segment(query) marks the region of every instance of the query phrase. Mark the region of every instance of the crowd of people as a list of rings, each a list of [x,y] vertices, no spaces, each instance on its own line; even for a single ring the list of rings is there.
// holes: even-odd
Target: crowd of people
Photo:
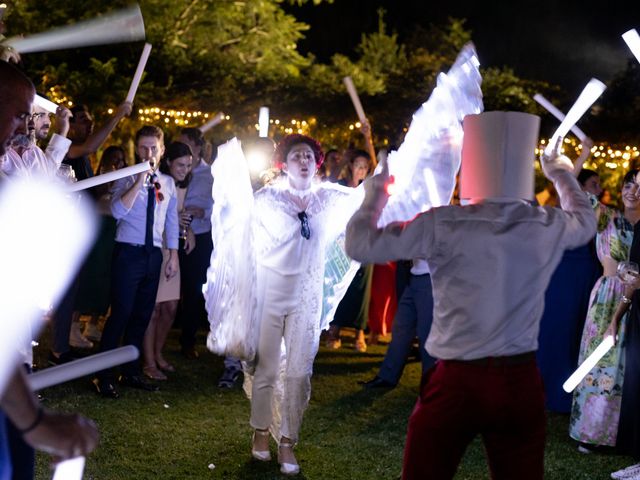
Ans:
[[[92,197],[99,226],[93,248],[51,315],[50,366],[75,361],[78,348],[107,352],[123,344],[136,346],[142,359],[96,373],[92,381],[98,395],[117,400],[123,387],[156,392],[177,370],[162,354],[168,334],[178,320],[182,356],[196,361],[198,328],[208,320],[212,325],[207,345],[226,359],[219,387],[231,388],[244,373],[244,387],[250,399],[251,456],[259,461],[271,461],[270,438],[276,439],[281,473],[296,476],[301,470],[294,451],[311,393],[313,365],[324,329],[329,349],[342,348],[342,329],[354,329],[353,347],[361,353],[391,331],[391,341],[377,376],[363,384],[364,388],[395,388],[416,342],[423,375],[419,397],[409,421],[402,473],[404,479],[452,479],[467,445],[479,434],[485,445],[492,478],[542,479],[546,410],[570,413],[570,433],[582,453],[617,451],[640,458],[640,328],[638,322],[640,280],[624,283],[616,272],[622,261],[640,262],[640,236],[633,235],[640,218],[640,173],[630,169],[621,184],[622,211],[602,204],[598,173],[581,168],[590,148],[573,164],[556,149],[541,158],[544,174],[553,186],[535,201],[532,156],[538,137],[539,118],[519,112],[482,112],[472,87],[458,91],[449,131],[464,131],[459,205],[434,204],[399,221],[384,221],[389,205],[390,165],[383,153],[378,175],[372,175],[378,161],[368,123],[364,123],[362,148],[324,149],[314,138],[294,133],[267,147],[274,157],[268,175],[241,183],[241,192],[224,183],[230,165],[244,155],[238,142],[221,145],[215,158],[200,129],[184,128],[170,143],[161,128],[149,124],[136,131],[133,160],[122,145],[106,145],[111,133],[133,109],[127,101],[97,130],[87,106],[59,107],[54,117],[33,104],[35,86],[15,65],[0,60],[0,182],[40,175],[67,182],[119,170],[133,163],[149,162],[149,170],[92,188],[83,195]],[[33,360],[28,346],[0,400],[0,480],[33,477],[34,448],[64,459],[90,453],[99,443],[96,424],[79,415],[57,413],[42,407],[25,379]],[[617,342],[570,396],[560,392],[560,382],[610,334]],[[346,266],[328,287],[326,265],[333,258],[328,252],[344,255]],[[227,292],[216,277],[225,274],[240,286],[222,309],[219,297]],[[229,275],[221,266],[234,248],[245,256]],[[613,474],[614,478],[640,478],[640,464]],[[509,181],[486,181],[494,169],[509,170]],[[232,227],[245,244],[224,244]],[[412,193],[427,196],[427,190],[417,180]],[[237,338],[241,322],[251,327],[248,335]],[[230,199],[246,200],[249,209],[243,212]],[[102,151],[95,173],[90,157]]]

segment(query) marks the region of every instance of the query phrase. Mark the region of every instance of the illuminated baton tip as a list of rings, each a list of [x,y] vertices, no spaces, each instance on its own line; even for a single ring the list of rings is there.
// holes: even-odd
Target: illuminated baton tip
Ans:
[[[532,98],[550,113],[557,119],[561,122],[565,119],[565,115],[550,102],[541,94],[535,94]],[[587,138],[586,134],[576,125],[571,126],[571,130],[582,142]]]
[[[364,111],[354,84],[350,76],[343,77],[343,81],[350,97],[356,111],[358,117],[361,122],[364,123],[366,119]]]
[[[23,37],[15,37],[7,40],[4,44],[12,47],[21,54],[35,52],[47,51],[133,41],[139,40],[145,37],[144,23],[139,6],[137,4],[128,8],[90,20],[79,22],[73,25],[57,28],[49,31]]]
[[[139,355],[138,349],[132,345],[122,347],[87,357],[54,367],[48,368],[32,374],[27,377],[32,390],[37,391],[55,385],[95,373],[96,372],[136,360]]]
[[[638,61],[640,62],[640,36],[635,29],[631,29],[623,34],[622,37]]]
[[[224,113],[222,112],[221,112],[216,115],[210,120],[198,128],[203,133],[207,132],[209,130],[223,121],[226,117]]]
[[[52,480],[81,480],[82,478],[85,465],[85,457],[77,457],[63,461],[57,464],[54,473]]]
[[[36,95],[34,99],[34,105],[35,105],[51,113],[55,114],[57,110],[58,106],[53,102],[45,98],[38,95]]]
[[[564,383],[563,386],[564,392],[571,393],[582,380],[596,365],[613,346],[614,344],[614,339],[611,334],[604,339],[592,353]]]
[[[145,43],[139,62],[127,95],[126,97],[126,101],[132,103],[136,93],[145,69],[146,64],[148,60],[152,46],[151,44]]]
[[[68,185],[67,190],[73,192],[83,190],[107,183],[123,178],[151,170],[150,162],[147,161],[142,163],[127,167],[114,171],[88,178]]]
[[[259,137],[264,138],[268,137],[269,121],[269,108],[265,106],[260,108],[259,113]]]
[[[555,144],[557,139],[565,136],[571,128],[583,115],[587,111],[606,89],[606,85],[593,77],[583,90],[578,98],[567,114],[565,118],[551,138],[549,144],[545,150],[545,153],[550,154],[552,149]]]

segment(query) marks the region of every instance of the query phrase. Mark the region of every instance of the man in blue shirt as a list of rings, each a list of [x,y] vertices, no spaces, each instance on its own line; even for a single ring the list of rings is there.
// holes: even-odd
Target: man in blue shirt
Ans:
[[[135,140],[137,159],[142,162],[149,161],[151,166],[150,171],[116,181],[112,188],[111,211],[117,221],[116,242],[112,258],[111,314],[104,327],[100,351],[106,351],[118,347],[121,340],[124,345],[135,345],[141,352],[143,338],[154,308],[160,274],[172,279],[178,272],[178,225],[176,189],[173,178],[156,170],[164,151],[164,139],[162,130],[154,126],[144,126],[136,134]],[[136,361],[122,366],[121,384],[150,391],[158,390],[157,386],[146,381],[142,375],[140,363]],[[114,399],[119,396],[114,384],[115,374],[111,371],[103,371],[93,382],[100,394]],[[161,273],[163,236],[171,255],[166,267]]]

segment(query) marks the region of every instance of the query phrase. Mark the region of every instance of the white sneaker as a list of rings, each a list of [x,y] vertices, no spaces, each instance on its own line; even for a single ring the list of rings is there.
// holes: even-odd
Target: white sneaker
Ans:
[[[85,337],[90,340],[98,342],[101,338],[102,333],[98,327],[93,323],[89,322],[87,322],[83,335]]]
[[[610,478],[617,480],[633,480],[640,479],[640,463],[639,463],[620,470],[612,473]]]
[[[89,349],[93,347],[93,343],[82,335],[79,322],[72,322],[71,328],[70,332],[69,345],[76,348]]]

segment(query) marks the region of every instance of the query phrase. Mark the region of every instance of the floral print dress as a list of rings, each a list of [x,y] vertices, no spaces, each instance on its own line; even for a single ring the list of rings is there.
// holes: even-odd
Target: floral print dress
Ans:
[[[573,402],[570,420],[570,436],[577,441],[590,444],[606,446],[615,446],[619,420],[624,372],[625,353],[623,349],[627,318],[626,313],[620,323],[617,343],[587,375],[574,391]],[[579,363],[583,362],[595,349],[601,343],[624,290],[622,282],[615,276],[602,276],[597,281],[592,291],[580,346]],[[596,244],[598,258],[602,262],[606,256],[617,262],[627,261],[633,237],[633,226],[626,220],[621,212],[598,203],[593,196],[592,201],[599,216]]]

